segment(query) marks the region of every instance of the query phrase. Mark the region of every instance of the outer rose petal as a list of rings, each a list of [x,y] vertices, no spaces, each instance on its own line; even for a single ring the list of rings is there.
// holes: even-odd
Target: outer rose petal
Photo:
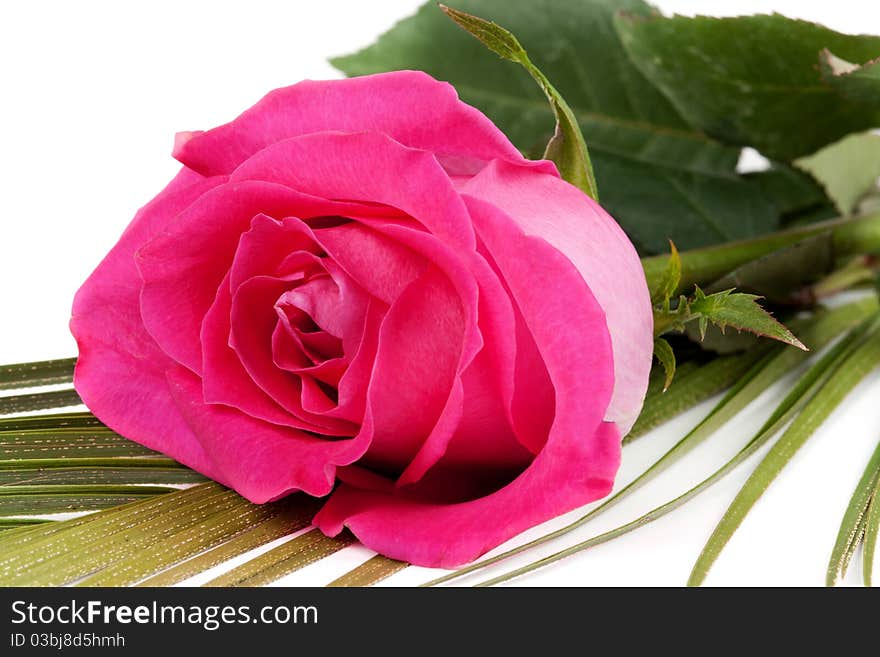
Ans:
[[[254,503],[262,503],[277,499],[288,493],[300,490],[315,496],[327,495],[333,488],[336,466],[352,463],[362,455],[368,444],[366,435],[346,440],[325,440],[291,428],[278,426],[252,418],[235,409],[224,406],[204,403],[199,378],[181,365],[168,370],[168,379],[174,400],[201,443],[211,462],[212,478],[233,488]]]
[[[174,152],[175,157],[191,168],[207,175],[228,174],[253,154],[272,144],[291,137],[323,131],[370,132],[385,134],[408,146],[436,153],[452,173],[474,173],[484,162],[498,158],[526,164],[520,153],[494,124],[476,109],[460,101],[453,87],[418,71],[398,71],[343,80],[325,81],[307,81],[271,92],[255,105],[230,123],[203,133],[182,133]],[[527,163],[540,169],[546,169],[546,163]]]
[[[512,221],[490,205],[476,201],[469,206],[478,232],[505,278],[540,351],[556,391],[556,415],[546,443],[531,465],[511,483],[488,496],[456,504],[432,503],[402,492],[395,494],[381,488],[366,490],[343,484],[314,519],[316,526],[332,536],[348,526],[366,546],[388,556],[424,566],[451,567],[468,562],[524,529],[608,494],[612,486],[620,455],[619,433],[614,425],[601,422],[613,389],[613,367],[611,349],[604,313],[569,260],[541,239],[525,236]]]
[[[139,309],[140,278],[135,265],[134,254],[137,249],[206,191],[223,182],[223,178],[207,179],[184,168],[158,196],[140,210],[119,241],[78,291],[74,301],[70,328],[78,343],[79,353],[74,380],[76,389],[89,409],[106,424],[128,438],[172,456],[177,460],[211,477],[218,473],[172,401],[165,377],[165,369],[173,364],[143,327]]]
[[[623,436],[628,432],[640,412],[647,386],[653,352],[652,311],[643,269],[633,246],[617,223],[598,205],[574,187],[558,178],[496,160],[460,188],[463,194],[487,201],[502,210],[516,221],[527,234],[542,237],[568,257],[581,273],[605,312],[614,349],[615,389],[605,420],[617,423]]]

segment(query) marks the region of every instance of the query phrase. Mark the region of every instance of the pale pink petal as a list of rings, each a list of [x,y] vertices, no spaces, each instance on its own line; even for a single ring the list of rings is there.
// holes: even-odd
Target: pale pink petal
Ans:
[[[491,203],[513,218],[527,234],[542,237],[568,257],[581,273],[606,314],[614,350],[616,388],[605,419],[617,423],[623,435],[627,433],[640,412],[647,386],[653,351],[652,311],[644,273],[636,251],[616,222],[598,205],[574,187],[555,177],[501,162],[496,160],[461,188],[462,193]]]

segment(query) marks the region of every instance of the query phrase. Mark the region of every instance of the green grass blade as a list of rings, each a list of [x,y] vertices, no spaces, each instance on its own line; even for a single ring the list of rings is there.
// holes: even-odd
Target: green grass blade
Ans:
[[[538,569],[579,552],[613,540],[645,525],[673,511],[718,481],[744,461],[778,432],[791,417],[823,386],[839,364],[845,360],[864,333],[864,325],[844,338],[816,363],[809,370],[790,391],[753,438],[727,463],[697,485],[676,498],[656,508],[633,521],[517,569],[483,582],[478,586],[491,586]]]
[[[770,385],[808,357],[803,351],[774,346],[740,378],[734,386],[705,418],[680,441],[633,481],[589,512],[562,528],[497,555],[474,563],[430,581],[425,586],[440,584],[489,566],[560,537],[582,526],[588,521],[634,492],[702,442],[727,422]],[[840,334],[878,309],[876,299],[872,302],[857,302],[821,315],[800,331],[801,336],[815,349],[820,349]],[[787,408],[796,401],[798,395],[812,380],[809,372],[782,403],[780,409]],[[822,370],[848,343],[844,340],[813,368],[811,372]]]
[[[353,543],[355,539],[348,531],[336,537],[328,537],[316,529],[312,529],[270,550],[250,561],[208,582],[205,586],[209,587],[242,586],[253,587],[266,585],[286,575],[332,554]]]
[[[261,522],[277,516],[282,509],[294,510],[298,515],[298,525],[307,526],[319,506],[313,498],[301,494],[290,496],[280,503],[256,505],[238,496],[225,512],[215,513],[211,510],[196,523],[172,534],[163,540],[150,543],[145,550],[134,553],[113,563],[104,569],[80,582],[80,586],[123,586],[133,584],[170,566],[222,544]]]
[[[862,344],[851,354],[825,386],[821,394],[814,396],[753,472],[719,523],[696,562],[688,582],[691,587],[702,583],[717,558],[747,514],[780,472],[815,431],[858,383],[880,363],[880,332],[874,330]]]
[[[826,577],[826,586],[833,586],[844,577],[854,552],[864,534],[868,509],[874,495],[880,475],[880,445],[879,443],[854,491],[841,523],[838,534],[830,559]]]
[[[5,415],[55,408],[81,405],[83,403],[76,391],[72,388],[47,392],[26,394],[0,397],[0,415]]]
[[[156,467],[152,465],[142,466],[137,465],[148,459],[131,459],[136,465],[84,467],[69,467],[4,469],[0,466],[0,486],[41,485],[53,484],[74,485],[143,484],[174,484],[201,483],[207,480],[204,476],[179,464],[171,463],[165,466]]]
[[[105,426],[91,412],[70,412],[63,413],[18,417],[8,418],[10,417],[0,418],[0,434],[9,431],[17,431],[39,429],[53,429],[101,427]]]
[[[84,429],[41,429],[18,431],[9,431],[0,433],[0,468],[11,463],[35,460],[75,458],[137,457],[158,455],[157,453],[127,439],[105,428],[96,427]]]
[[[863,543],[863,577],[865,586],[872,587],[872,576],[878,538],[878,534],[880,534],[880,476],[876,482],[873,496],[867,510]]]
[[[38,493],[8,494],[0,495],[0,517],[23,515],[33,515],[78,512],[106,509],[166,493],[174,489],[152,486],[146,486],[141,490],[130,487],[124,492],[92,492],[88,489],[67,493]]]
[[[381,581],[407,567],[409,564],[377,554],[359,566],[329,583],[327,587],[366,587]]]
[[[247,530],[218,546],[140,582],[137,586],[170,586],[196,575],[250,550],[305,528],[318,508],[310,509],[302,505],[295,508],[286,508],[276,515],[251,525]]]
[[[0,366],[0,390],[33,387],[53,384],[68,383],[72,381],[76,359],[72,358],[4,365]]]
[[[684,365],[680,366],[676,377],[664,393],[661,386],[655,391],[650,391],[646,399],[639,417],[630,432],[624,439],[624,444],[631,442],[672,418],[725,390],[739,380],[771,349],[779,349],[778,345],[762,345],[760,348],[737,354],[722,356],[686,371]]]
[[[137,551],[141,546],[173,532],[194,523],[191,516],[212,509],[222,510],[222,502],[235,496],[218,484],[206,483],[184,490],[117,507],[80,518],[56,523],[13,536],[0,535],[0,585],[60,585],[89,574],[110,563]]]

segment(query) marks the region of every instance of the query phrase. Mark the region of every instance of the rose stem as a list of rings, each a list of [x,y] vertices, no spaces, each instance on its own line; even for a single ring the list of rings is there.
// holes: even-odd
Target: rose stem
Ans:
[[[806,238],[827,232],[831,235],[835,255],[839,257],[860,254],[880,254],[880,211],[857,217],[832,220],[768,234],[751,239],[680,252],[683,270],[678,292],[689,289],[695,284],[702,284],[714,281],[745,263]],[[662,254],[641,259],[649,286],[652,290],[666,268],[668,255]]]

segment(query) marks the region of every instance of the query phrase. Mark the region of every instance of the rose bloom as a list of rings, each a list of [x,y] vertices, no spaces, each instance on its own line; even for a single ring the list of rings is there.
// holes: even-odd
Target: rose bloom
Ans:
[[[636,251],[613,219],[581,191],[561,180],[551,161],[528,161],[484,115],[459,100],[453,88],[419,72],[405,71],[338,81],[306,82],[272,92],[232,122],[206,132],[179,133],[173,152],[184,168],[138,215],[76,295],[70,327],[80,346],[74,386],[97,417],[124,436],[166,454],[260,504],[299,491],[328,498],[313,523],[329,536],[348,528],[367,546],[382,554],[419,565],[449,567],[465,563],[529,527],[608,494],[619,464],[621,438],[631,427],[643,402],[652,356],[652,314],[644,276]]]

